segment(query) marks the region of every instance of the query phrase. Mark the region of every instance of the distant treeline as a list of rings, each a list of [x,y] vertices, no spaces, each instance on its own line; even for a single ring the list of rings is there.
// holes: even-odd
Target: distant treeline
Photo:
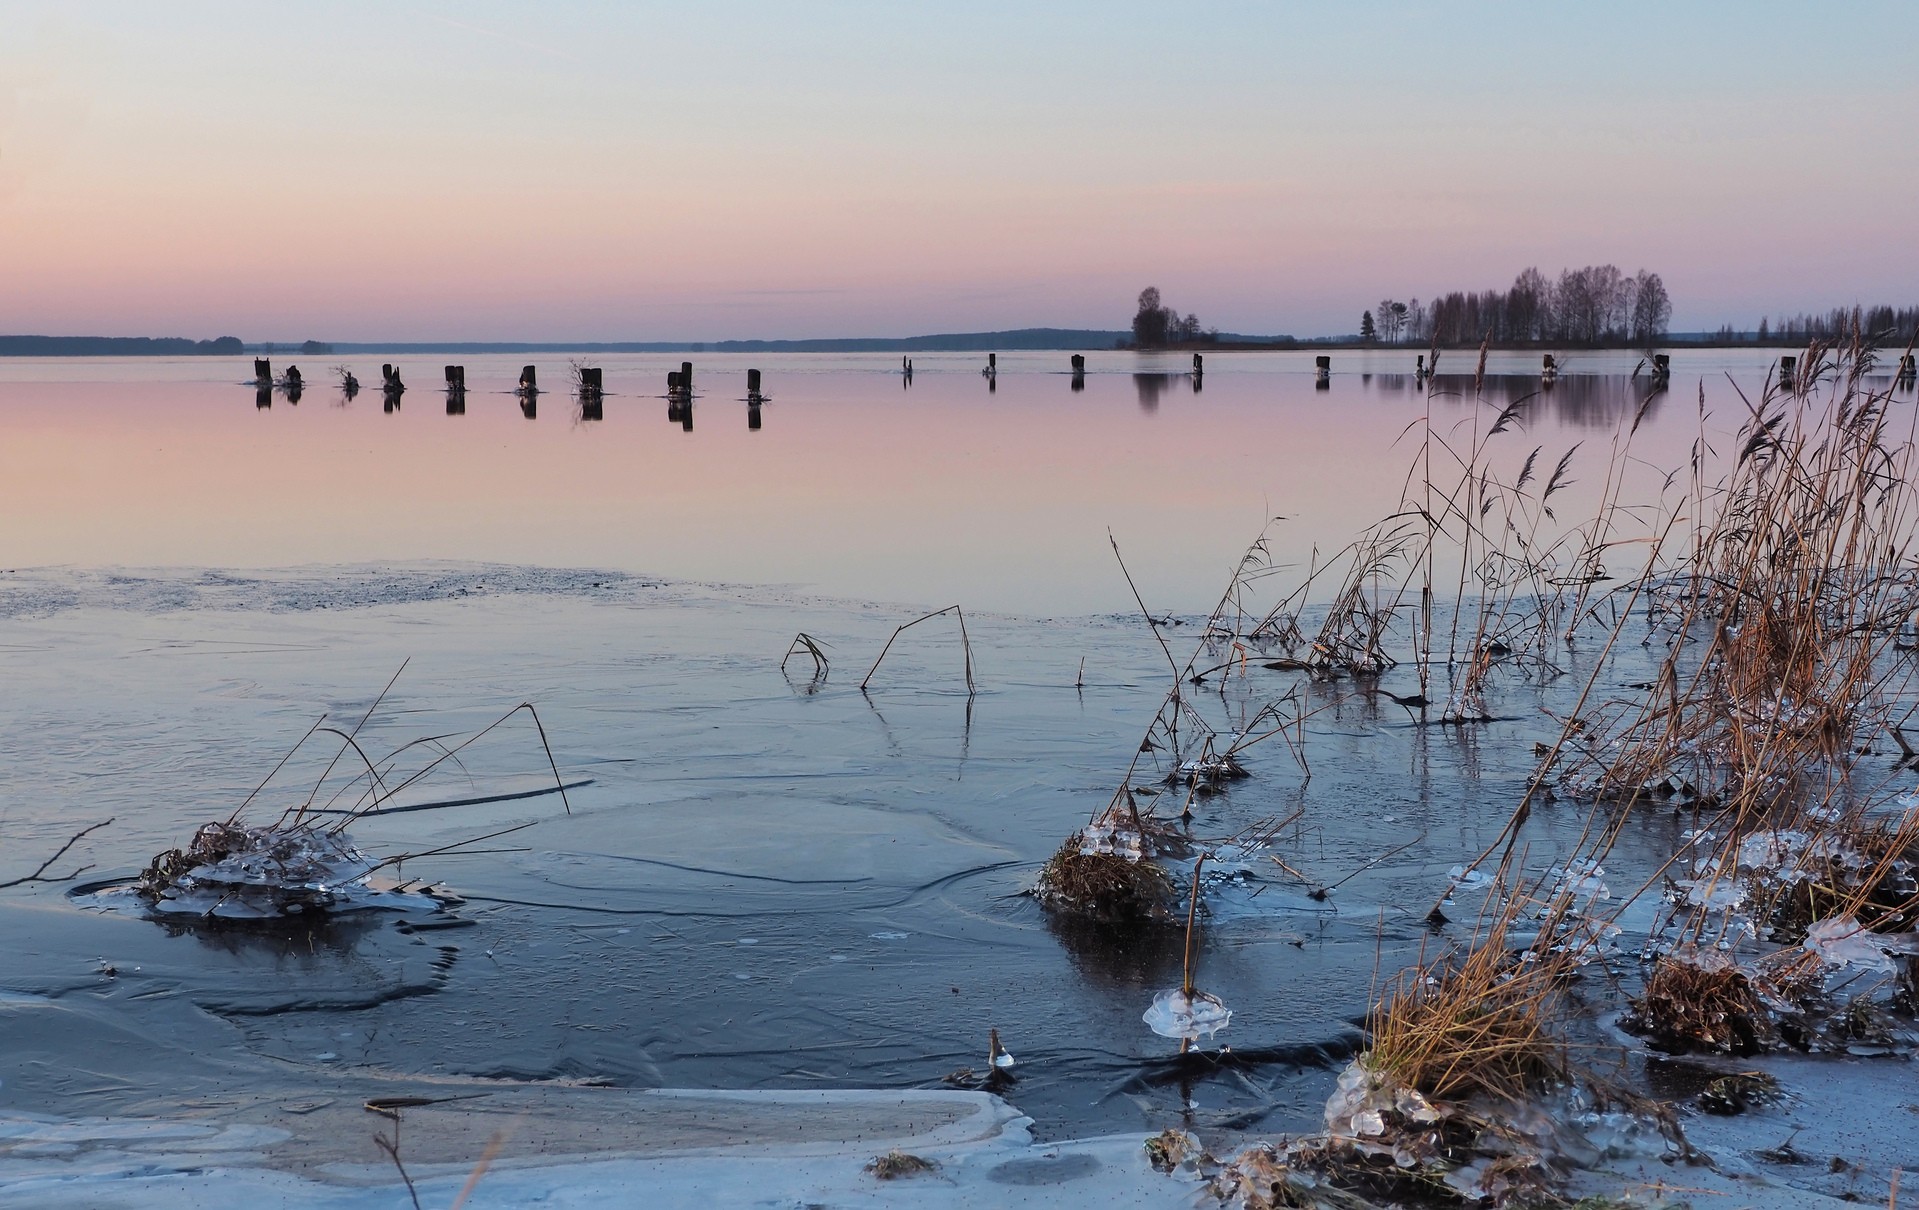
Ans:
[[[156,338],[12,335],[0,337],[0,356],[113,356],[239,355],[245,351],[240,338],[228,336],[212,340],[194,340],[183,338]]]
[[[1903,346],[1912,339],[1919,326],[1919,306],[1897,307],[1886,305],[1856,306],[1838,307],[1822,315],[1805,314],[1762,318],[1756,332],[1736,331],[1729,326],[1721,328],[1716,335],[1721,342],[1781,345],[1802,345],[1814,340],[1830,340],[1848,338],[1855,334],[1881,344]]]
[[[642,342],[333,342],[330,349],[341,354],[372,353],[636,353],[822,353],[1042,350],[1108,350],[1123,342],[1127,334],[1121,331],[1048,328],[1031,328],[988,332],[935,334],[894,338],[862,337],[749,340]]]
[[[1522,271],[1509,289],[1448,293],[1423,304],[1416,298],[1404,303],[1389,298],[1361,317],[1361,338],[1395,343],[1472,345],[1488,338],[1499,344],[1532,343],[1584,346],[1653,344],[1668,332],[1672,302],[1659,274],[1642,270],[1630,276],[1609,264],[1564,270],[1553,280],[1533,266]]]

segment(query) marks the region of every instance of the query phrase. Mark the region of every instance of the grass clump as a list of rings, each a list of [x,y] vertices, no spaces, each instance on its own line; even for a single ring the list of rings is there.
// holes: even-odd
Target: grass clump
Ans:
[[[864,1166],[864,1171],[881,1180],[890,1180],[931,1173],[937,1170],[938,1164],[934,1161],[894,1148],[872,1160]]]
[[[1157,1171],[1170,1174],[1182,1164],[1200,1153],[1200,1144],[1193,1135],[1175,1128],[1169,1128],[1147,1139],[1143,1146],[1153,1168]]]
[[[1752,978],[1721,952],[1684,947],[1657,960],[1646,980],[1643,995],[1633,1000],[1622,1025],[1667,1053],[1719,1053],[1746,1055],[1766,1050],[1776,1039],[1771,1013],[1754,986]]]
[[[1084,852],[1081,832],[1073,834],[1043,867],[1033,894],[1043,906],[1110,925],[1173,924],[1180,915],[1180,894],[1171,876],[1150,860],[1112,853]]]
[[[1570,1074],[1567,1049],[1551,1028],[1557,1003],[1552,964],[1515,963],[1504,946],[1505,918],[1496,920],[1483,939],[1460,956],[1403,974],[1373,1018],[1373,1048],[1363,1062],[1401,1087],[1433,1102],[1488,1102],[1517,1104],[1564,1083]]]

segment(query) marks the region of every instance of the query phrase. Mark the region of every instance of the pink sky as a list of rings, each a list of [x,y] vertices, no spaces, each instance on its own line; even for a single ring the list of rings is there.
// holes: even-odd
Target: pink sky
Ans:
[[[1144,284],[1222,330],[1309,335],[1349,332],[1377,299],[1505,285],[1519,268],[1605,263],[1660,271],[1673,294],[1675,329],[1755,324],[1760,314],[1862,301],[1911,302],[1919,245],[1906,228],[1919,171],[1906,123],[1919,101],[1906,55],[1919,21],[1905,5],[1863,6],[1842,38],[1800,6],[1608,6],[1603,14],[1470,4],[1441,18],[1386,8],[1356,26],[1345,6],[979,5],[962,9],[744,3],[662,13],[613,4],[349,3],[311,11],[221,3],[64,5],[27,0],[0,51],[0,331],[336,339],[623,340],[880,335],[1041,325],[1123,327]]]

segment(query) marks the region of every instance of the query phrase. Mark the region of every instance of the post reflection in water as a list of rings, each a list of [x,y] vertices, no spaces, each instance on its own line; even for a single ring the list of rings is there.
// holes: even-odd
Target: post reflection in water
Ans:
[[[1152,553],[1170,600],[1215,572],[1219,551],[1189,535],[1231,514],[1259,518],[1268,504],[1300,520],[1286,526],[1287,557],[1309,560],[1313,542],[1343,544],[1396,506],[1403,431],[1428,413],[1447,440],[1485,429],[1505,406],[1524,398],[1523,418],[1487,446],[1497,472],[1509,481],[1536,445],[1549,466],[1579,442],[1563,515],[1602,483],[1603,439],[1649,405],[1632,454],[1664,472],[1685,465],[1696,429],[1690,379],[1705,377],[1711,437],[1732,429],[1742,409],[1723,370],[1752,395],[1776,362],[1752,352],[1674,357],[1675,399],[1660,395],[1633,357],[1571,356],[1550,394],[1541,388],[1536,350],[1493,358],[1476,392],[1472,356],[1449,357],[1430,391],[1416,381],[1412,351],[1384,350],[1352,358],[1327,392],[1312,387],[1312,354],[1207,353],[1204,393],[1193,396],[1189,353],[1108,355],[1074,392],[1065,352],[1001,357],[1007,390],[980,398],[965,353],[933,361],[902,397],[900,355],[718,359],[711,372],[738,385],[750,367],[781,376],[785,419],[769,425],[769,403],[691,435],[692,407],[677,394],[664,410],[684,441],[660,431],[660,413],[604,406],[593,423],[565,391],[557,428],[486,402],[513,395],[521,359],[492,355],[465,366],[479,404],[404,415],[381,408],[289,407],[274,387],[242,426],[244,364],[112,361],[53,369],[19,359],[0,363],[0,403],[10,427],[0,451],[0,508],[32,520],[16,560],[276,565],[446,550],[463,557],[622,565],[638,556],[595,533],[570,534],[563,545],[525,519],[530,502],[583,499],[591,482],[622,516],[753,514],[756,524],[660,539],[657,568],[694,579],[763,572],[768,580],[831,578],[848,593],[885,599],[940,590],[1017,609],[1096,612],[1113,605],[1107,580],[1072,563],[1110,520],[1121,542]],[[357,513],[320,530],[291,508],[258,506],[286,484],[310,492],[372,467],[408,486],[399,499],[460,501],[463,520],[435,529]],[[877,552],[924,540],[998,555],[907,574]],[[658,384],[664,358],[630,354],[607,365],[623,381]],[[1180,466],[1209,468],[1170,502],[1141,485]],[[354,366],[372,398],[385,401],[377,353]],[[883,537],[880,547],[808,537],[857,530]],[[249,500],[255,509],[237,532],[212,524]],[[1050,520],[1006,534],[999,518],[1013,511]],[[810,542],[818,572],[792,555],[792,542]],[[977,492],[978,505],[953,512],[953,498]],[[206,485],[183,498],[179,483]]]
[[[747,411],[747,426],[749,431],[760,431],[762,427],[762,414],[760,406],[748,406]]]
[[[537,418],[537,394],[522,392],[520,396],[520,409],[524,419],[533,420]]]

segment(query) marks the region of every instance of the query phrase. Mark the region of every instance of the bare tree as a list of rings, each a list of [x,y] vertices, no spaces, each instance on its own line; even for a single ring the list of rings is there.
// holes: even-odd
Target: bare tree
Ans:
[[[1135,344],[1141,348],[1160,346],[1167,342],[1170,313],[1162,306],[1160,290],[1150,285],[1139,294],[1138,308],[1132,322],[1132,327]]]
[[[1659,275],[1642,269],[1634,276],[1634,300],[1631,321],[1631,336],[1636,343],[1650,345],[1665,335],[1670,321],[1671,307],[1670,299]]]

